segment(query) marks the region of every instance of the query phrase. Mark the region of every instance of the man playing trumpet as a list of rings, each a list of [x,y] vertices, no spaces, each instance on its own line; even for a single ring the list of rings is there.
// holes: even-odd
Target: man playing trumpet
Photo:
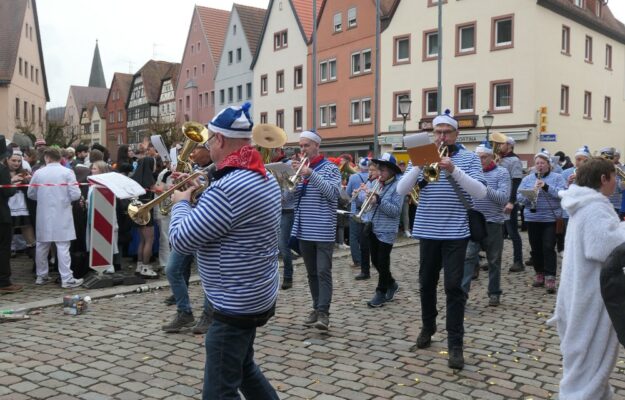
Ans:
[[[308,326],[313,326],[321,330],[327,330],[329,326],[329,313],[332,296],[332,257],[335,239],[337,219],[336,213],[341,186],[341,176],[337,166],[333,163],[329,162],[319,152],[321,138],[315,131],[304,131],[300,136],[300,147],[308,161],[308,165],[303,165],[298,161],[293,161],[293,168],[298,171],[301,178],[295,190],[296,204],[292,235],[298,239],[300,249],[307,271],[309,286],[313,302],[313,309],[304,322]]]
[[[470,235],[467,211],[462,201],[456,193],[453,184],[459,187],[458,191],[470,202],[473,198],[480,199],[485,197],[487,189],[480,161],[476,154],[468,151],[463,146],[456,144],[458,137],[458,123],[447,111],[433,120],[435,144],[439,147],[446,147],[449,156],[443,157],[438,164],[440,180],[425,184],[422,169],[417,166],[405,174],[398,184],[397,192],[403,196],[407,195],[418,181],[421,188],[419,204],[416,212],[412,236],[420,240],[420,260],[419,279],[422,314],[422,327],[416,343],[417,348],[428,348],[431,344],[431,338],[436,331],[437,304],[437,287],[441,269],[444,269],[444,283],[447,300],[446,328],[448,333],[449,368],[462,369],[464,365],[463,351],[465,296],[461,286],[464,270],[464,259]]]

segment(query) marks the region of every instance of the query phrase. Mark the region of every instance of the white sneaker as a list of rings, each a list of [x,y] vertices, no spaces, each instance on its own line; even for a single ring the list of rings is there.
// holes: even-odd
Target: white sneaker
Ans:
[[[346,250],[350,249],[350,246],[349,246],[345,244],[340,244],[339,247],[339,249]]]
[[[150,265],[142,265],[142,269],[139,272],[140,275],[145,278],[149,279],[158,277],[158,273],[155,272]]]
[[[411,236],[411,232],[407,230],[404,231],[404,235],[406,238],[410,238]]]
[[[79,287],[83,284],[84,280],[83,279],[79,279],[71,278],[71,279],[67,281],[62,283],[62,288],[74,288]]]
[[[111,266],[109,267],[103,271],[103,274],[114,274],[115,272],[114,266]]]
[[[137,265],[135,271],[136,273],[140,273],[142,269],[144,266],[145,265],[141,262],[137,262]]]
[[[37,276],[35,284],[38,285],[44,285],[50,282],[50,279],[48,275],[45,275],[41,276]]]

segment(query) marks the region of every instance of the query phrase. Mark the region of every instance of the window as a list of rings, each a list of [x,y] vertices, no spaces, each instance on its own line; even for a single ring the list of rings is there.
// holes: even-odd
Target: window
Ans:
[[[320,66],[319,70],[320,76],[320,81],[325,82],[329,80],[336,80],[336,59],[320,62]]]
[[[21,57],[19,59],[19,74],[21,75],[23,74],[22,65],[23,61]]]
[[[284,72],[283,70],[276,72],[276,92],[283,92],[284,90]]]
[[[220,97],[220,104],[224,104],[225,102],[225,90],[223,89],[221,89],[219,93]]]
[[[298,66],[294,68],[294,86],[297,90],[297,88],[302,88],[303,86],[303,68],[302,66]]]
[[[606,45],[605,58],[605,68],[609,70],[613,69],[612,68],[612,46],[610,45]]]
[[[334,15],[334,20],[333,18],[334,24],[333,23],[334,28],[334,32],[341,32],[342,30],[342,13],[337,13],[335,14]]]
[[[365,50],[362,52],[363,72],[371,72],[371,68],[372,64],[371,59],[371,50],[369,49],[370,50]]]
[[[436,116],[438,112],[437,113],[438,107],[438,92],[436,88],[432,88],[428,89],[423,89],[423,106],[422,113],[424,117],[432,116]]]
[[[38,85],[39,81],[39,70],[37,67],[36,72],[36,82]]]
[[[33,104],[31,104],[31,115],[30,113],[31,118],[31,122],[35,123],[35,105]]]
[[[242,85],[238,85],[237,88],[237,101],[242,101],[243,97],[243,87]]]
[[[197,77],[197,68],[195,65],[193,68],[193,76],[194,78]]]
[[[250,82],[249,81],[246,85],[246,97],[247,99],[251,99],[252,95],[252,83]]]
[[[352,28],[357,26],[357,8],[355,7],[351,7],[353,8],[348,9],[348,29]]]
[[[361,70],[361,63],[360,59],[361,55],[360,53],[354,53],[351,58],[352,62],[352,75],[355,75],[360,74]]]
[[[596,1],[595,4],[595,14],[597,17],[601,17],[602,6],[601,1]]]
[[[267,75],[263,75],[261,76],[260,85],[260,92],[261,96],[263,95],[267,95],[268,91],[268,79]]]
[[[123,120],[123,115],[121,110],[119,110],[118,113],[118,122],[122,122]]]
[[[332,104],[328,106],[329,125],[332,126],[336,126],[336,104]]]
[[[361,101],[359,100],[355,100],[351,102],[351,122],[354,123],[360,123],[361,119]]]
[[[237,31],[237,26],[235,23],[233,26],[233,35],[236,35]]]
[[[288,30],[283,30],[285,31],[281,31],[274,34],[274,50],[279,50],[288,47]]]
[[[585,0],[574,0],[575,4],[577,7],[584,8],[585,6]]]
[[[28,121],[28,104],[25,100],[23,103],[23,118],[25,122]]]
[[[491,38],[491,50],[499,50],[513,47],[514,15],[507,15],[505,16],[495,17],[492,19]]]
[[[205,73],[205,65],[203,62],[201,66],[201,72],[203,76]]]
[[[368,98],[362,100],[362,121],[365,122],[370,122],[371,120],[371,100],[372,99]]]
[[[213,89],[210,93],[210,96],[211,100],[210,105],[213,106],[215,105],[215,93]]]
[[[32,26],[29,27],[30,37],[31,42],[33,38],[32,33],[33,33]]]
[[[475,84],[471,84],[469,85],[460,85],[456,86],[456,105],[455,114],[475,114]]]
[[[94,122],[93,129],[93,133],[99,133],[100,129],[100,125],[99,122]]]
[[[606,96],[604,99],[604,118],[603,116],[604,122],[610,122],[611,120],[611,98]]]
[[[237,63],[241,62],[242,58],[242,50],[241,48],[237,48],[236,53],[236,61]]]
[[[29,31],[28,27],[28,23],[26,23],[25,26],[25,36],[28,37]]]
[[[232,64],[233,62],[233,53],[234,52],[230,51],[228,53],[228,64]]]
[[[234,101],[234,97],[233,93],[234,93],[233,87],[229,87],[231,88],[228,88],[228,103],[232,103]]]
[[[115,117],[113,112],[110,112],[109,115],[109,123],[114,123],[115,121],[114,117],[115,119]]]
[[[303,127],[303,111],[302,107],[296,107],[295,106],[293,115],[294,115],[293,119],[294,123],[294,128],[293,126],[294,131],[302,131]]]
[[[16,119],[20,119],[20,102],[19,98],[16,98],[15,101],[15,117]]]
[[[456,55],[463,55],[474,54],[476,51],[476,22],[460,25],[457,26],[456,51]]]
[[[197,44],[197,48],[198,54],[200,52],[200,48],[201,46],[199,41]]]
[[[185,109],[188,111],[190,108],[190,97],[188,94],[185,99]]]
[[[38,121],[39,125],[42,125],[43,122],[42,117],[42,108],[40,107],[38,107]]]
[[[583,117],[587,119],[591,119],[592,115],[591,113],[592,109],[592,96],[591,92],[585,90],[584,95],[584,112]]]
[[[28,62],[25,62],[24,75],[27,79],[28,77]]]
[[[319,117],[320,119],[319,124],[321,127],[325,127],[328,126],[328,107],[326,106],[320,106],[319,113]]]
[[[560,114],[565,115],[569,115],[569,87],[564,85],[561,86],[560,103]]]
[[[586,35],[585,40],[585,61],[589,63],[592,63],[593,59],[593,41],[592,37]]]
[[[395,44],[394,45],[394,65],[408,63],[410,63],[410,34],[405,36],[395,37],[394,40]]]
[[[262,112],[260,115],[260,123],[265,124],[267,123],[267,114],[266,112]]]
[[[34,67],[32,64],[30,67],[30,75],[31,81],[34,81]]]
[[[190,76],[190,70],[188,69],[186,69],[186,74],[187,80]]]
[[[491,102],[490,113],[503,113],[512,112],[513,98],[513,80],[506,80],[504,81],[495,81],[491,82]]]
[[[438,43],[438,30],[428,31],[424,32],[423,60],[425,61],[437,59],[438,55],[439,48]]]
[[[194,45],[191,45],[191,52],[193,55],[194,51]]]
[[[356,124],[362,123],[366,123],[371,121],[371,98],[363,98],[365,99],[351,100],[351,123]]]
[[[562,53],[566,55],[570,55],[570,28],[567,26],[562,26],[561,50]]]
[[[284,110],[277,110],[276,113],[276,125],[281,128],[284,128]]]
[[[411,99],[411,96],[410,91],[402,91],[400,92],[394,92],[393,95],[393,120],[395,121],[399,121],[403,120],[403,117],[400,112],[400,100],[405,99],[403,98]],[[410,120],[410,116],[408,114],[407,120]]]

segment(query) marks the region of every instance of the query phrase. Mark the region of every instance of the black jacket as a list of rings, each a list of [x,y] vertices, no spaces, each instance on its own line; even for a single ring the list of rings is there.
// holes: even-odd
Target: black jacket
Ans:
[[[601,294],[621,345],[625,346],[625,272],[623,269],[625,265],[625,242],[615,248],[605,262],[600,275],[600,280]]]
[[[5,224],[11,224],[12,222],[10,209],[8,203],[9,198],[13,196],[16,192],[16,188],[0,188],[0,223]],[[7,185],[11,184],[11,179],[8,167],[0,162],[0,185]]]

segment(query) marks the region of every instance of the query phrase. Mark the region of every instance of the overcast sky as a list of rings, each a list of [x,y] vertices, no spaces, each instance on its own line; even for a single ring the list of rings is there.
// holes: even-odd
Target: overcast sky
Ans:
[[[95,43],[98,39],[107,86],[111,82],[114,72],[134,73],[151,58],[180,63],[195,3],[205,6],[230,10],[234,1],[227,0],[108,0],[104,2],[91,0],[38,0],[37,4],[50,98],[48,107],[65,106],[69,85],[87,86]],[[613,12],[621,21],[625,21],[625,1],[613,0],[609,4]],[[266,8],[270,0],[237,0],[237,3]]]

